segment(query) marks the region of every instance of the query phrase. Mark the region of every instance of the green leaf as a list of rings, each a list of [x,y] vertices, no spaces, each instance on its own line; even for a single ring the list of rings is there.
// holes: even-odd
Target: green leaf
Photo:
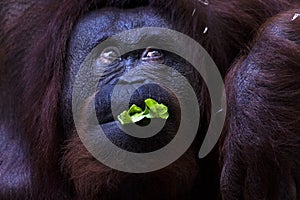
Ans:
[[[142,114],[144,113],[138,113],[132,116],[131,117],[132,122],[134,123],[140,121],[144,118],[146,117]]]
[[[148,119],[155,118],[159,118],[166,119],[169,117],[168,108],[164,104],[160,104],[156,101],[150,98],[149,98],[144,101],[145,103],[145,109],[144,111],[139,107],[134,104],[130,107],[128,111],[124,111],[117,117],[120,122],[122,125],[127,124],[134,123],[140,121],[145,118],[150,118]]]
[[[160,118],[164,119],[168,119],[169,115],[169,113],[167,112],[165,113],[160,115]]]
[[[130,116],[131,116],[137,113],[142,113],[143,112],[142,109],[134,104],[129,108],[128,112]]]
[[[158,102],[150,98],[149,98],[144,101],[147,107],[149,107],[151,109],[157,105],[158,103]]]
[[[133,122],[128,112],[129,111],[124,111],[119,115],[117,117],[118,119],[122,125],[126,124],[133,123]]]

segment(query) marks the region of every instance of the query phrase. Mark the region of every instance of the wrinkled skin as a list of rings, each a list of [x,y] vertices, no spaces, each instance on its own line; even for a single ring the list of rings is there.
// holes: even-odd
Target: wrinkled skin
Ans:
[[[42,1],[26,0],[22,1],[4,0],[0,2],[0,199],[182,199],[286,199],[299,199],[299,123],[299,19],[292,22],[293,15],[300,10],[292,10],[286,14],[277,16],[278,13],[299,7],[299,0],[227,0],[210,0],[208,4],[204,1],[188,0],[48,0]],[[185,60],[174,54],[164,51],[159,51],[159,59],[142,61],[143,55],[152,50],[142,49],[127,53],[107,67],[104,75],[95,76],[97,85],[96,102],[90,100],[93,96],[82,91],[79,95],[87,101],[77,106],[79,113],[83,113],[79,120],[87,123],[92,106],[96,108],[97,120],[106,131],[106,136],[117,146],[133,152],[147,152],[160,148],[172,140],[178,126],[180,110],[174,94],[166,88],[151,84],[145,85],[134,92],[130,102],[143,107],[145,98],[151,97],[167,105],[170,109],[170,116],[164,129],[155,137],[147,139],[135,139],[125,134],[117,128],[110,113],[110,94],[114,84],[119,80],[123,81],[124,86],[130,87],[135,82],[145,82],[136,76],[129,80],[121,80],[120,75],[131,72],[145,64],[151,64],[147,75],[160,79],[173,80],[171,76],[164,77],[154,68],[162,63],[178,71],[188,79],[197,94],[201,119],[197,136],[189,150],[175,162],[165,168],[154,172],[142,174],[131,174],[114,170],[104,165],[92,156],[82,143],[78,135],[89,132],[97,134],[98,130],[86,123],[75,130],[72,108],[72,98],[73,86],[77,72],[87,55],[105,38],[125,30],[145,26],[170,28],[188,34],[205,48],[215,61],[222,76],[226,78],[226,94],[228,99],[227,120],[222,137],[214,150],[205,159],[199,159],[197,155],[206,132],[210,116],[210,98],[205,85],[200,77]],[[119,91],[119,98],[115,102],[123,111],[123,90]],[[175,82],[177,92],[184,94],[181,83]],[[139,37],[131,36],[131,43],[142,41]],[[118,48],[123,45],[112,45]],[[267,20],[275,15],[275,19]]]
[[[96,80],[92,85],[98,83],[96,94],[88,95],[83,89],[78,95],[87,100],[81,105],[77,105],[79,110],[79,119],[83,125],[78,128],[77,132],[84,134],[91,131],[95,138],[99,133],[97,125],[88,125],[91,111],[91,99],[96,98],[95,107],[98,121],[107,137],[116,145],[131,152],[144,153],[154,151],[161,148],[172,140],[177,131],[180,120],[180,111],[178,101],[173,93],[179,93],[182,97],[186,97],[183,84],[173,82],[175,77],[163,75],[158,64],[164,64],[178,71],[188,79],[198,97],[201,104],[200,92],[201,82],[200,74],[196,71],[185,61],[172,53],[153,48],[137,50],[127,53],[107,66],[101,63],[92,70]],[[72,177],[79,196],[92,198],[119,199],[141,199],[163,198],[180,199],[189,196],[195,184],[199,169],[196,158],[196,149],[192,148],[178,161],[164,169],[147,174],[129,174],[113,170],[94,159],[80,143],[72,121],[64,120],[65,132],[72,138],[67,145],[67,151],[63,159],[65,163],[66,172]],[[63,92],[62,107],[64,111],[64,119],[68,119],[68,116],[72,115],[72,101],[71,96],[75,77],[84,59],[97,42],[120,32],[136,28],[149,27],[161,27],[168,28],[172,26],[153,9],[145,8],[137,8],[132,10],[108,9],[102,9],[91,13],[81,19],[74,30],[70,44],[68,65]],[[138,139],[126,134],[116,125],[110,109],[111,101],[115,101],[116,106],[120,105],[124,96],[130,94],[130,90],[135,92],[131,95],[130,105],[135,104],[143,108],[145,98],[152,98],[168,107],[170,115],[163,129],[156,135],[147,139]],[[140,34],[135,34],[115,43],[108,47],[101,48],[96,56],[101,59],[101,53],[108,51],[118,51],[123,45],[133,46],[137,43],[149,43],[149,47],[155,46],[154,41],[160,37],[153,32],[146,35]],[[141,73],[157,81],[161,79],[167,80],[171,84],[176,84],[175,91],[170,91],[156,84],[147,84],[147,78],[132,77],[128,78],[119,78],[123,74],[135,70],[141,66],[146,66]],[[143,60],[143,56],[154,51],[159,51],[159,56]],[[118,81],[122,88],[116,91],[116,100],[111,98],[114,87]],[[82,80],[92,80],[93,75],[87,74]],[[178,170],[179,166],[190,170]],[[138,83],[142,83],[142,87],[134,86]],[[119,113],[123,112],[121,108],[116,108]],[[97,190],[91,183],[97,183]],[[149,187],[158,192],[148,191]],[[175,40],[169,45],[177,44]],[[82,156],[87,154],[89,160]],[[169,185],[177,182],[175,187]],[[103,70],[102,74],[97,72]],[[88,29],[89,34],[85,34]]]

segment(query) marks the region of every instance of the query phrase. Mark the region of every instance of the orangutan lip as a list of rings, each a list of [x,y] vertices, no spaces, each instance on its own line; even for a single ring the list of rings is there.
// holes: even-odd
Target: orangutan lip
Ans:
[[[115,120],[112,116],[112,114],[110,114],[101,118],[101,122],[98,118],[98,122],[100,125],[114,122],[118,122],[118,120]]]
[[[105,137],[118,147],[127,151],[138,153],[144,152],[145,153],[155,151],[168,144],[177,134],[180,123],[180,109],[177,104],[161,101],[169,108],[170,114],[169,118],[167,120],[159,118],[157,119],[144,119],[138,122],[122,125],[113,114],[110,108],[102,107],[102,112],[95,110],[95,101],[90,97],[81,107],[79,119],[81,126],[78,127],[78,132],[91,137],[92,143],[97,142],[97,138]],[[125,109],[122,107],[116,111],[116,113],[120,113]],[[144,101],[139,102],[130,102],[140,106],[139,104],[144,103]],[[94,135],[96,139],[93,139]]]
[[[101,123],[98,124],[100,125],[113,125],[114,123],[118,123],[118,121],[116,120],[112,120],[107,122]]]
[[[133,124],[129,124],[123,125],[116,121],[111,122],[103,123],[97,126],[92,126],[85,130],[95,135],[99,134],[99,137],[104,137],[111,141],[115,145],[124,150],[137,153],[146,153],[158,150],[166,145],[177,135],[178,127],[171,122],[166,124],[160,128],[158,125],[157,129],[153,129],[152,125],[149,125],[149,130],[146,124],[145,127],[149,132],[144,130],[133,127]],[[162,120],[161,118],[156,120]],[[156,121],[152,123],[157,123],[157,121]]]
[[[103,122],[103,120],[100,124],[99,122],[99,125],[105,125],[109,124],[111,125],[112,123],[116,123],[120,126],[121,126],[125,127],[129,125],[127,124],[122,125],[119,120],[109,119],[111,120],[107,119],[109,120]],[[134,124],[135,124],[142,127],[146,126],[151,123],[151,119],[145,118],[137,122],[133,123]]]

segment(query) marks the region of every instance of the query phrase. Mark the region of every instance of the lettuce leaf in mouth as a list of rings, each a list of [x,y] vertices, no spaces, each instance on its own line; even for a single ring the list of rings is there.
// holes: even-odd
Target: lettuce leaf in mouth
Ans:
[[[158,118],[165,119],[169,118],[168,107],[163,104],[160,104],[156,101],[150,98],[149,98],[145,100],[144,99],[145,104],[145,108],[144,112],[141,108],[134,104],[127,110],[123,111],[122,113],[117,116],[118,119],[122,125],[126,124],[135,123],[140,121],[145,118],[150,118],[148,119],[154,118]]]

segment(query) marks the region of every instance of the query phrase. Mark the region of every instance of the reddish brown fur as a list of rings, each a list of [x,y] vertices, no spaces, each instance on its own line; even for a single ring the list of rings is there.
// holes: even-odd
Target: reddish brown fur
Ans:
[[[259,31],[248,54],[241,57],[233,66],[226,78],[227,92],[229,105],[228,124],[228,132],[222,150],[223,154],[222,193],[224,199],[299,199],[299,184],[300,178],[299,174],[300,130],[300,86],[299,82],[300,72],[300,18],[291,21],[295,13],[300,13],[300,9],[291,11],[281,14],[267,21]]]
[[[75,134],[71,139],[67,146],[68,150],[64,158],[65,173],[70,174],[70,178],[75,184],[75,188],[79,199],[139,199],[142,193],[143,199],[152,199],[156,198],[165,199],[187,199],[191,189],[195,183],[197,176],[197,170],[195,160],[191,158],[195,152],[190,151],[170,166],[156,172],[145,174],[132,174],[116,171],[102,164],[91,155],[82,144],[79,138]]]
[[[66,0],[61,1],[55,0],[47,1],[28,1],[28,7],[12,13],[14,1],[8,1],[2,2],[0,14],[2,22],[0,24],[1,29],[0,44],[7,59],[3,67],[7,77],[1,76],[2,88],[5,83],[13,90],[11,94],[1,94],[2,99],[11,99],[10,104],[18,105],[13,116],[6,116],[12,127],[22,127],[14,131],[19,143],[24,143],[20,149],[26,153],[28,161],[20,164],[30,175],[30,180],[23,181],[30,185],[20,192],[24,188],[11,189],[7,192],[3,192],[3,198],[68,199],[79,192],[82,198],[93,197],[98,189],[92,187],[101,187],[93,183],[100,179],[89,176],[84,177],[84,170],[92,171],[105,170],[113,176],[119,176],[117,182],[127,178],[125,174],[115,174],[107,169],[103,169],[101,164],[97,164],[93,161],[85,163],[85,159],[92,160],[92,158],[86,151],[75,136],[67,147],[69,149],[64,161],[66,168],[71,175],[70,180],[60,171],[61,165],[62,147],[65,137],[60,126],[60,115],[58,111],[58,103],[61,92],[62,76],[65,65],[67,44],[74,25],[79,17],[84,13],[92,9],[111,5],[121,7],[127,7],[137,1],[129,0],[118,3],[110,3],[110,1]],[[167,13],[171,20],[178,22],[178,29],[188,33],[204,45],[216,61],[223,75],[232,61],[238,53],[244,47],[261,24],[268,18],[282,10],[286,10],[293,6],[294,1],[276,0],[259,1],[237,0],[226,1],[216,0],[211,0],[209,6],[205,6],[194,0],[187,1],[179,0],[168,1],[152,0],[150,5]],[[80,146],[81,151],[72,153],[72,145]],[[72,182],[77,180],[82,176],[74,191]],[[179,187],[174,180],[169,189]],[[160,175],[172,178],[169,171]],[[209,29],[207,34],[201,34],[207,25]],[[16,158],[12,157],[10,162],[19,162]],[[1,100],[1,105],[7,105],[5,100]],[[234,81],[234,74],[227,76]],[[3,150],[10,152],[15,150],[8,148]],[[175,169],[183,167],[175,164]],[[286,83],[290,83],[289,79],[285,79]],[[196,7],[196,11],[193,17],[192,14]],[[100,178],[107,174],[100,174]],[[148,194],[153,191],[144,191]],[[270,144],[271,139],[265,143]],[[4,185],[3,190],[8,190]],[[280,108],[285,109],[284,104]],[[269,152],[267,145],[265,150]],[[186,183],[188,188],[190,183]],[[82,158],[79,162],[75,161]]]

